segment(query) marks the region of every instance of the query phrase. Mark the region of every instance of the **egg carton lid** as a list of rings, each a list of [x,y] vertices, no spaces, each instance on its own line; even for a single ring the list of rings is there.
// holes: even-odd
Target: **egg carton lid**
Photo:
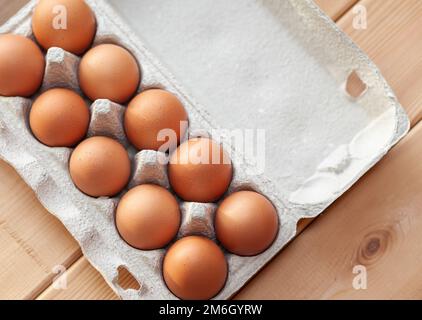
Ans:
[[[409,121],[393,92],[373,62],[311,0],[169,0],[153,1],[109,0],[111,4],[136,34],[172,73],[177,80],[206,111],[217,126],[226,129],[254,129],[255,138],[264,131],[266,146],[256,146],[251,164],[261,161],[262,152],[265,156],[264,167],[254,171],[274,182],[278,195],[287,206],[297,208],[300,216],[315,216],[336,199],[373,165],[408,131]],[[354,71],[365,84],[367,89],[356,99],[350,96],[345,89],[348,77]]]

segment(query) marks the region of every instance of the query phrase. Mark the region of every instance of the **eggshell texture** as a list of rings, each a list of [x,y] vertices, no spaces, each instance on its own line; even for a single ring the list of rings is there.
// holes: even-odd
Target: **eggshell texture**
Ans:
[[[227,263],[224,255],[221,249],[212,241],[207,238],[198,236],[190,236],[181,239],[172,245],[165,256],[163,264],[163,276],[166,284],[172,293],[181,299],[188,300],[203,300],[213,298],[224,287],[228,271]]]
[[[171,155],[168,170],[170,184],[174,190],[180,197],[186,201],[199,202],[213,202],[219,199],[227,190],[230,184],[232,177],[232,165],[228,154],[224,151],[223,147],[212,140],[207,138],[195,138],[187,141],[180,145],[178,149]]]
[[[108,99],[117,103],[125,103],[134,95],[139,85],[140,79],[140,71],[137,62],[130,52],[119,46],[111,44],[103,44],[93,48],[86,53],[81,60],[79,67],[79,82],[82,90],[91,100],[102,99]]]
[[[36,7],[32,19],[32,27],[34,35],[39,44],[47,50],[52,47],[59,47],[74,54],[79,55],[86,51],[90,46],[94,38],[96,31],[96,22],[95,15],[87,4],[82,0],[41,0]]]
[[[70,159],[69,168],[71,177],[76,186],[84,193],[93,197],[109,196],[113,196],[120,192],[127,185],[130,175],[130,162],[128,154],[124,147],[116,141],[110,138],[97,136],[88,139],[79,144],[73,152]]]
[[[39,47],[35,43],[29,39],[19,35],[9,34],[4,34],[0,36],[0,95],[5,96],[19,96],[28,97],[32,95],[38,90],[42,83],[45,67],[45,58]]]
[[[131,143],[140,150],[145,149],[158,150],[168,139],[164,141],[159,141],[158,136],[160,131],[164,129],[171,129],[171,135],[178,139],[174,141],[175,147],[180,143],[180,139],[184,134],[186,130],[187,113],[178,98],[168,91],[157,89],[152,89],[143,92],[135,97],[130,103],[126,111],[124,123],[127,136]]]
[[[116,226],[122,238],[130,245],[136,248],[144,250],[148,250],[161,248],[167,245],[176,235],[180,224],[181,216],[177,200],[170,192],[160,186],[149,184],[145,184],[133,188],[124,195],[119,204],[116,213]]]
[[[51,147],[70,147],[81,141],[87,133],[90,116],[89,110],[84,100],[79,95],[72,91],[67,89],[56,88],[47,91],[42,94],[36,99],[31,108],[29,120],[31,129],[33,133],[40,142]]]
[[[258,193],[250,191],[240,191],[232,194],[223,201],[217,210],[215,218],[215,229],[217,238],[225,249],[235,254],[243,256],[251,256],[256,255],[266,250],[273,243],[278,231],[278,216],[275,208],[267,198]]]

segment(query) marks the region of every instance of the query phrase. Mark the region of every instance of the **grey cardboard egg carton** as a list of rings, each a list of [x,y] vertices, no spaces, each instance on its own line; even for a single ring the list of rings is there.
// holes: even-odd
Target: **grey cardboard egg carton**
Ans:
[[[362,103],[370,107],[377,97],[376,109],[386,108],[386,113],[376,114],[365,130],[359,131],[352,140],[341,146],[316,167],[315,174],[305,181],[293,193],[283,194],[277,187],[279,181],[274,181],[269,175],[255,175],[253,166],[244,155],[233,150],[228,138],[223,135],[214,138],[221,141],[230,152],[234,168],[234,177],[227,194],[240,190],[255,190],[267,196],[277,208],[280,222],[280,229],[276,240],[268,250],[255,257],[241,257],[225,252],[229,267],[227,283],[215,299],[228,299],[235,293],[283,247],[295,235],[297,222],[302,218],[315,217],[347,189],[367,170],[380,159],[385,152],[404,135],[408,128],[408,121],[392,92],[369,59],[342,34],[333,25],[310,0],[284,0],[285,5],[306,18],[304,24],[317,25],[330,39],[331,43],[348,61],[343,62],[343,66],[352,65],[363,69],[362,75],[366,82],[373,85],[373,95],[363,99]],[[71,180],[68,170],[68,163],[72,150],[68,148],[49,148],[38,142],[32,135],[27,122],[28,115],[32,101],[28,99],[0,97],[0,157],[12,165],[34,191],[43,205],[62,222],[79,243],[85,256],[100,272],[116,293],[124,299],[172,299],[176,298],[167,288],[162,278],[161,264],[166,248],[149,251],[144,251],[132,248],[121,239],[114,224],[115,209],[123,192],[116,198],[91,198],[77,190]],[[98,27],[94,44],[113,43],[121,45],[132,52],[141,66],[142,80],[138,91],[157,87],[171,91],[181,100],[189,115],[189,132],[193,135],[209,134],[219,127],[207,111],[186,93],[173,76],[164,68],[160,62],[132,32],[105,1],[87,0],[96,15]],[[132,175],[128,188],[145,183],[154,183],[169,189],[166,165],[162,161],[165,155],[151,150],[136,152],[129,144],[125,136],[122,121],[125,107],[107,100],[96,100],[91,105],[91,120],[87,136],[104,135],[114,138],[126,146],[132,160]],[[77,80],[77,69],[80,58],[59,48],[51,48],[46,55],[46,74],[41,91],[61,85],[80,92]],[[213,221],[218,204],[189,203],[180,201],[182,220],[177,238],[198,233],[215,240]],[[35,0],[31,2],[0,29],[0,33],[13,32],[33,38],[30,23]],[[387,140],[370,152],[362,146],[362,141],[371,136],[375,129],[382,129],[393,118],[395,128],[387,132]],[[118,278],[118,267],[125,267],[141,285],[139,290],[120,288]],[[329,187],[321,193],[315,192],[324,187],[325,180],[320,178],[321,174],[334,175],[341,181],[333,191]],[[276,7],[279,1],[264,1]]]

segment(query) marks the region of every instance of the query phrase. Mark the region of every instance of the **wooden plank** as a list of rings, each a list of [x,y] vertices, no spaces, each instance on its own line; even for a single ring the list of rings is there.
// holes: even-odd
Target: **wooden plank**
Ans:
[[[422,156],[422,123],[419,123],[382,161],[313,223],[238,294],[237,299],[252,299],[256,298],[271,299],[344,299],[374,299],[403,298],[418,299],[422,298],[422,276],[420,272],[422,265],[422,237],[420,231],[422,227],[422,217],[420,213],[422,206]],[[367,290],[357,290],[351,285],[355,275],[352,269],[358,264],[367,267]]]
[[[79,247],[60,222],[52,217],[41,205],[33,192],[10,166],[0,160],[0,287],[0,299],[20,299],[33,298],[48,286],[55,275],[52,269],[57,265],[70,266],[81,254]]]
[[[103,279],[99,272],[94,269],[88,261],[83,257],[82,257],[68,269],[66,273],[66,287],[61,288],[60,286],[51,285],[51,286],[36,298],[39,300],[82,300],[86,299],[91,300],[118,300],[119,298]],[[119,272],[119,277],[118,282],[121,287],[125,289],[131,288],[137,290],[139,289],[139,285],[129,273],[124,271],[125,272]]]
[[[90,300],[101,299],[113,300],[118,299],[117,295],[112,290],[106,283],[102,277],[89,263],[85,258],[80,258],[66,273],[66,279],[67,287],[60,289],[60,286],[52,286],[41,294],[37,299],[42,300],[73,300],[86,299]]]

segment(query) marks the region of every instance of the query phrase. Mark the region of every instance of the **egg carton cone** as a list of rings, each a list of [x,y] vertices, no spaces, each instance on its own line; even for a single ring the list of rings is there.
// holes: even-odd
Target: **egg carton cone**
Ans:
[[[234,169],[233,182],[224,197],[238,190],[254,190],[268,197],[276,207],[280,223],[278,235],[271,247],[257,256],[243,257],[224,252],[230,269],[225,287],[214,299],[229,299],[295,236],[297,222],[303,218],[316,217],[365,173],[408,131],[409,121],[390,88],[374,64],[311,0],[163,0],[117,1],[87,0],[97,17],[97,32],[93,45],[112,43],[125,47],[136,57],[142,70],[142,80],[137,93],[150,88],[162,88],[175,94],[183,104],[189,116],[189,134],[210,137],[222,143],[231,156]],[[68,171],[71,148],[50,148],[35,140],[28,125],[28,115],[33,100],[17,97],[0,97],[0,157],[12,165],[33,190],[44,207],[59,219],[79,243],[85,256],[100,273],[115,292],[123,299],[178,299],[167,289],[162,276],[162,261],[168,247],[158,250],[144,251],[133,248],[120,238],[115,226],[115,211],[122,194],[113,198],[92,198],[82,193],[74,186]],[[126,146],[132,160],[132,177],[128,188],[145,183],[154,183],[169,188],[166,164],[161,161],[165,155],[151,150],[136,151],[130,146],[125,136],[122,121],[125,107],[106,100],[92,101],[89,136],[104,135],[114,138]],[[51,48],[46,54],[46,72],[42,90],[63,86],[78,91],[77,69],[80,58],[59,48]],[[197,233],[215,240],[213,221],[218,204],[191,203],[180,201],[182,220],[178,238]],[[227,128],[265,128],[265,170],[257,170],[257,159],[233,144]],[[17,33],[33,39],[31,27],[31,17],[36,1],[32,1],[0,28],[0,33]],[[368,87],[362,96],[355,98],[348,96],[343,89],[349,75],[354,70]],[[118,269],[124,267],[139,282],[139,289],[125,289],[120,286]],[[121,19],[120,14],[132,22],[132,29]]]
[[[167,166],[166,164],[168,160],[166,154],[152,150],[143,150],[135,155],[133,162],[133,167],[134,171],[129,185],[130,188],[143,184],[147,184],[151,183],[154,184],[159,185],[169,190],[170,186],[169,181],[167,175]]]
[[[217,207],[217,205],[213,203],[204,203],[186,202],[181,205],[182,221],[179,230],[177,238],[182,238],[187,236],[198,235],[207,237],[215,241],[214,220],[215,214]]]
[[[77,70],[79,65],[80,59],[79,57],[60,48],[53,47],[53,48],[48,49],[46,57],[46,69],[41,91],[45,91],[55,87],[67,88],[77,92],[81,93],[79,86],[77,74]]]
[[[89,127],[87,137],[98,136],[106,136],[114,139],[118,141],[127,148],[130,145],[125,133],[123,124],[123,120],[125,111],[125,107],[119,104],[106,99],[98,99],[90,106],[91,115]],[[76,70],[74,74],[77,74]]]

